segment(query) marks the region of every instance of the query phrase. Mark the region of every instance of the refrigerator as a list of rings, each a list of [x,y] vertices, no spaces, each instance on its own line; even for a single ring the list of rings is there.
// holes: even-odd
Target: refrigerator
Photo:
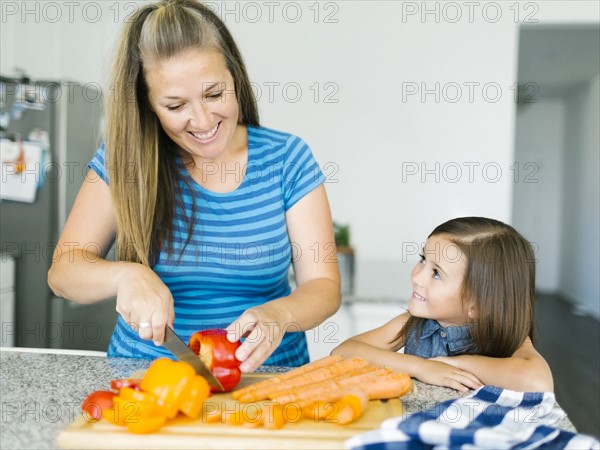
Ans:
[[[18,347],[57,348],[106,351],[116,321],[115,298],[90,305],[80,305],[54,295],[47,284],[47,274],[53,258],[53,252],[87,170],[87,165],[101,141],[102,95],[100,86],[62,80],[38,81],[0,77],[0,144],[2,148],[2,178],[0,186],[0,233],[2,260],[14,260],[14,305],[12,317],[2,317],[2,345],[13,344]]]

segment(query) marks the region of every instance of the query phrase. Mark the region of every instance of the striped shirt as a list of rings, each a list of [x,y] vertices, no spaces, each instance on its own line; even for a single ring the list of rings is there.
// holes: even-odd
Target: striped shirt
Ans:
[[[181,176],[179,181],[185,212],[179,204],[175,212],[173,232],[173,253],[161,252],[153,269],[170,290],[174,300],[175,319],[174,329],[186,343],[194,332],[211,328],[225,328],[247,309],[290,294],[291,290],[288,278],[292,255],[285,214],[295,203],[324,182],[325,178],[306,143],[296,136],[266,128],[248,126],[248,159],[245,176],[238,188],[228,193],[215,193],[204,188],[193,180],[181,162],[178,162]],[[108,351],[108,356],[148,358],[173,357],[167,350],[139,337],[119,315]],[[264,364],[269,365],[297,366],[309,361],[305,334],[292,324],[288,324],[286,333],[280,345]],[[107,163],[103,145],[88,165],[108,184]],[[195,224],[190,241],[184,249],[188,231],[187,215],[191,214],[192,201],[196,201]]]

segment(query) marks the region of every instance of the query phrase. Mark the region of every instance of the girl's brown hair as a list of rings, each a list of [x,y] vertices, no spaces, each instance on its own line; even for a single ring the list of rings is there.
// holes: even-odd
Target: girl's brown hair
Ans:
[[[467,351],[487,356],[498,357],[509,357],[519,348],[528,336],[533,340],[534,297],[535,291],[535,263],[533,249],[529,242],[512,227],[497,220],[479,217],[464,217],[448,221],[435,228],[429,237],[440,235],[460,248],[467,262],[462,288],[462,300],[465,305],[474,305],[478,317],[471,322],[474,347]],[[411,316],[397,337],[398,341],[406,343],[406,339],[413,330],[419,334],[425,319]]]
[[[128,20],[119,43],[109,82],[110,89],[106,99],[106,124],[105,145],[111,195],[117,218],[117,256],[119,260],[138,262],[149,266],[155,264],[157,256],[165,244],[168,252],[172,251],[172,236],[175,207],[181,200],[177,182],[181,179],[176,162],[181,151],[165,134],[157,117],[150,107],[144,73],[144,63],[166,60],[182,51],[192,48],[217,50],[221,54],[234,81],[235,93],[239,107],[239,123],[258,126],[259,120],[256,102],[242,57],[233,38],[220,18],[207,7],[195,0],[164,0],[157,3],[142,6]],[[194,225],[194,211],[188,214],[188,241]]]

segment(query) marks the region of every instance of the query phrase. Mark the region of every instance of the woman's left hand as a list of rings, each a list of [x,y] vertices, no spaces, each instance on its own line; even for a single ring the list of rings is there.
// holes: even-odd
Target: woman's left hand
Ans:
[[[270,302],[263,305],[248,309],[235,321],[226,328],[228,340],[234,342],[241,338],[246,338],[236,352],[236,358],[243,363],[240,366],[241,371],[246,373],[255,371],[275,350],[281,342],[286,331],[299,331],[299,327],[294,327],[290,314],[286,309]]]

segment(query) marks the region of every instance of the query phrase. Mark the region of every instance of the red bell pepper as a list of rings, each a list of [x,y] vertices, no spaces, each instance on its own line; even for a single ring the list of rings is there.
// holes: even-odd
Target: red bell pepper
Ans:
[[[232,390],[239,382],[241,378],[241,372],[239,368],[240,363],[235,356],[235,351],[242,344],[239,340],[232,343],[227,338],[227,332],[222,329],[210,329],[194,333],[191,337],[188,346],[198,355],[219,381],[226,391]]]
[[[94,422],[99,420],[102,416],[102,412],[113,407],[113,401],[116,393],[109,391],[95,391],[86,397],[82,404],[82,410],[87,421]]]

